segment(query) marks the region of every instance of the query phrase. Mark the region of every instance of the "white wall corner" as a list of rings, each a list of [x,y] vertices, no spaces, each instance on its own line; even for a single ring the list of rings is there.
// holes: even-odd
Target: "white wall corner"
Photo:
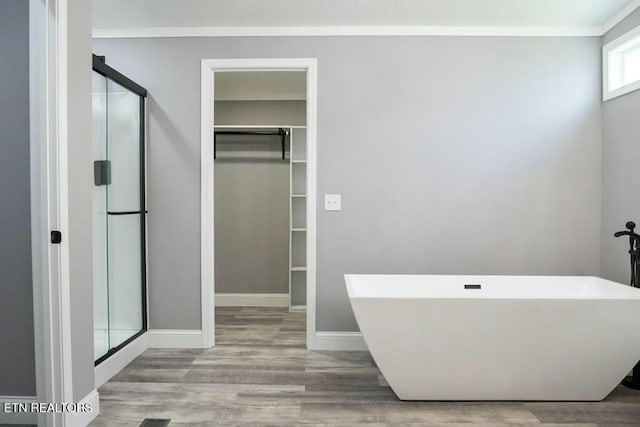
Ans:
[[[164,330],[157,329],[153,330],[149,330],[147,334],[148,336],[148,348],[202,348],[203,346],[202,330]]]
[[[5,403],[30,404],[38,402],[36,396],[0,396],[0,424],[16,425],[33,424],[37,424],[37,414],[30,412],[17,412],[17,409],[9,412],[5,412]]]
[[[148,332],[140,336],[95,367],[95,387],[98,388],[101,386],[114,376],[141,354],[149,347],[148,342]]]
[[[84,407],[91,406],[91,412],[86,412],[80,411],[67,413],[65,417],[65,427],[86,427],[98,416],[100,411],[99,400],[99,395],[97,390],[93,390],[79,402],[77,402],[79,407]]]
[[[365,341],[360,332],[349,332],[327,331],[317,331],[315,337],[312,350],[352,351],[368,351]]]
[[[251,306],[260,307],[289,307],[289,294],[287,293],[270,294],[260,293],[215,293],[215,306],[223,307],[232,306],[236,306],[247,307]]]

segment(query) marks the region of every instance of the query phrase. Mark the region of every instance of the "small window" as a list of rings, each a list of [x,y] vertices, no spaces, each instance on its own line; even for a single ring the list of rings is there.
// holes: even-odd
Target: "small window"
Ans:
[[[640,27],[614,40],[603,47],[603,98],[605,101],[625,94],[640,89]]]

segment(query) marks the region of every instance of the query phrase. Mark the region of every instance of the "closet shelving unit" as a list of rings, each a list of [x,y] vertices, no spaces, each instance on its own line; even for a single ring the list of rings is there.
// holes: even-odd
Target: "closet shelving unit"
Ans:
[[[306,310],[306,286],[307,278],[306,255],[306,237],[307,175],[306,126],[278,125],[216,125],[214,130],[226,131],[259,130],[271,130],[276,131],[280,129],[287,131],[289,149],[288,154],[290,177],[289,217],[290,221],[289,244],[289,310],[293,312]]]
[[[306,236],[307,174],[306,127],[290,127],[290,139],[290,202],[290,266],[289,279],[290,311],[303,311],[306,307],[306,281],[307,277],[306,258]]]

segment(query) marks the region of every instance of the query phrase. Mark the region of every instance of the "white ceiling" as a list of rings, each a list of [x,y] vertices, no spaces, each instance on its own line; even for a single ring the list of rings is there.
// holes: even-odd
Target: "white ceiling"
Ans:
[[[484,27],[553,27],[581,29],[594,28],[601,29],[622,13],[639,4],[637,0],[93,0],[93,29],[102,30],[172,27],[284,27],[391,26]]]
[[[215,72],[215,93],[216,101],[271,100],[306,100],[306,73],[302,71],[264,71],[251,71],[249,72]]]

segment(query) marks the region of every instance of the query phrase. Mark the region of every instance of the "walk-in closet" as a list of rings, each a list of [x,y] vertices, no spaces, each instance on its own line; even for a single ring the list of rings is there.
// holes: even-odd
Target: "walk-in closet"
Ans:
[[[306,250],[307,163],[306,114],[306,76],[305,72],[271,71],[254,71],[250,72],[215,72],[214,139],[215,302],[216,307],[277,307],[292,313],[305,311],[306,301]]]

